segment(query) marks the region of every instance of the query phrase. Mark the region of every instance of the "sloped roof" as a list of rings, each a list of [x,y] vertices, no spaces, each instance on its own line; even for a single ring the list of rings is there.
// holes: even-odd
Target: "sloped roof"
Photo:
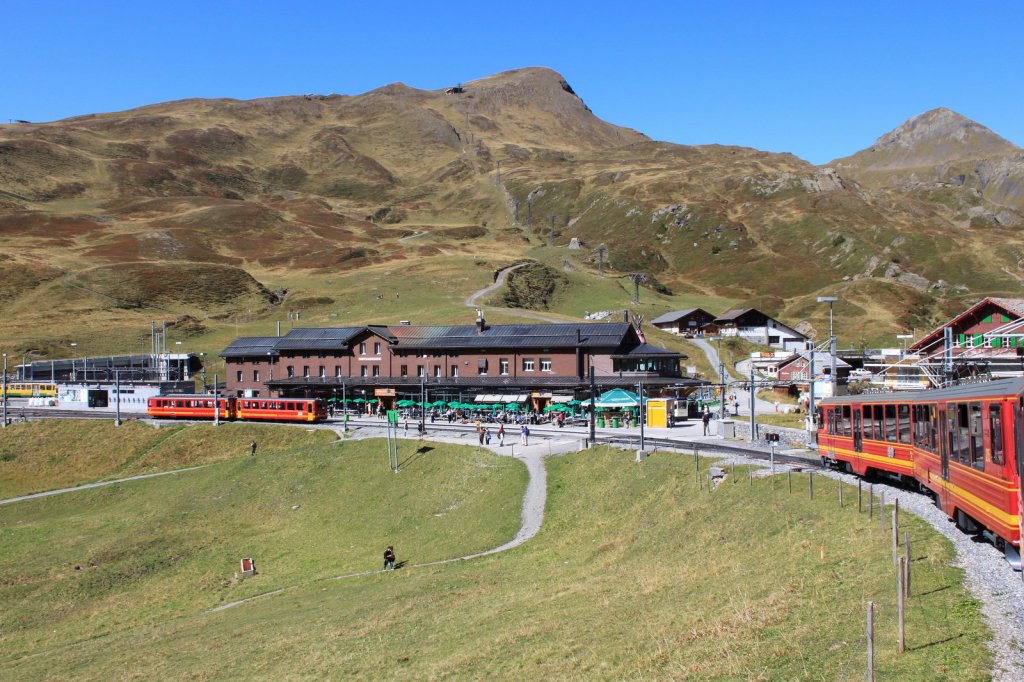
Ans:
[[[306,350],[333,349],[344,347],[351,338],[360,332],[364,331],[367,327],[349,327],[329,328],[293,328],[284,336],[277,339],[276,350]]]
[[[749,313],[754,312],[768,317],[770,317],[753,308],[738,308],[732,309],[726,311],[716,318],[714,321],[719,323],[733,321]]]
[[[487,326],[482,332],[474,325],[432,326],[420,326],[402,325],[389,327],[400,349],[518,347],[577,347],[577,330],[580,336],[579,343],[580,347],[618,347],[625,339],[631,328],[630,323],[565,323],[551,324],[538,324],[506,325]]]
[[[668,312],[650,321],[653,325],[675,322],[697,311],[707,312],[699,308],[692,308],[690,309]]]
[[[274,354],[276,345],[282,338],[281,337],[241,337],[236,339],[220,353],[220,357],[233,357]]]
[[[661,357],[672,357],[679,358],[688,357],[677,352],[647,343],[643,343],[622,354],[611,356],[615,358],[640,357],[650,357],[654,356]]]
[[[813,356],[815,367],[819,369],[826,367],[831,367],[831,354],[824,352],[815,352]],[[778,364],[778,369],[781,370],[802,359],[806,361],[810,353],[798,353],[784,360]],[[836,355],[835,363],[837,368],[851,367],[851,365]]]
[[[942,338],[944,328],[957,325],[959,322],[977,312],[987,304],[995,305],[1014,315],[1018,318],[1024,318],[1024,299],[986,297],[945,323],[940,325],[913,344],[908,348],[914,350],[922,350],[927,348],[937,341]]]

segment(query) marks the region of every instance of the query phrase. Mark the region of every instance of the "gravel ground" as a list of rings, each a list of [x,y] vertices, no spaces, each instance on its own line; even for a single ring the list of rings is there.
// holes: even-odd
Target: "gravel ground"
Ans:
[[[1021,574],[1012,570],[1002,553],[989,543],[976,541],[971,536],[959,531],[929,497],[879,482],[873,482],[876,497],[884,493],[886,503],[891,504],[894,499],[899,498],[900,513],[910,513],[928,522],[932,527],[951,541],[956,553],[955,565],[964,569],[966,586],[972,596],[982,603],[982,612],[992,635],[989,646],[994,655],[992,678],[995,682],[1019,682],[1024,679],[1024,585]],[[853,486],[857,485],[858,477],[833,471],[815,471],[815,473],[843,481]],[[718,455],[725,463],[750,464],[765,467],[765,462],[741,457]],[[776,472],[784,472],[791,467],[776,464]]]

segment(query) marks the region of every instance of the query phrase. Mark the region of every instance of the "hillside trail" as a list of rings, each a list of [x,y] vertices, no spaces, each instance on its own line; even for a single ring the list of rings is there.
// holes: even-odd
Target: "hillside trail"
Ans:
[[[501,456],[511,456],[523,462],[527,469],[529,477],[522,504],[520,529],[512,539],[496,547],[479,552],[440,560],[405,565],[402,570],[428,567],[470,560],[507,551],[525,543],[536,535],[541,528],[546,500],[547,485],[544,457],[576,450],[579,446],[579,439],[534,438],[532,445],[524,446],[518,443],[518,435],[510,432],[508,445],[503,448],[496,446],[482,446]],[[276,589],[217,606],[205,613],[214,613],[238,606],[254,600],[271,596],[319,582],[341,580],[362,576],[385,573],[383,569],[373,569],[317,579]],[[453,436],[431,437],[431,440],[466,444],[467,435],[475,438],[476,434],[471,432]],[[363,437],[380,437],[376,434],[368,434]]]
[[[493,283],[469,295],[465,300],[465,306],[472,308],[479,308],[477,301],[504,285],[508,275],[511,271],[528,265],[528,263],[520,263],[499,270]],[[492,308],[512,315],[546,322],[561,321],[558,316],[512,308]]]

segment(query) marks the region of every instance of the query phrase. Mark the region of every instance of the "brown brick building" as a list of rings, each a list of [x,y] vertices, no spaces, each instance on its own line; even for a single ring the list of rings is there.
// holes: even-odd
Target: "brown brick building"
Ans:
[[[424,386],[434,398],[487,394],[529,394],[538,406],[555,391],[565,396],[588,386],[591,367],[600,386],[635,386],[639,381],[650,387],[690,387],[701,382],[683,378],[678,367],[683,355],[648,344],[639,330],[629,323],[490,325],[480,318],[475,325],[414,326],[410,325],[294,329],[282,337],[245,337],[237,339],[221,353],[227,364],[226,390],[231,395],[325,397],[362,394],[372,396],[389,405],[396,397],[415,397]]]

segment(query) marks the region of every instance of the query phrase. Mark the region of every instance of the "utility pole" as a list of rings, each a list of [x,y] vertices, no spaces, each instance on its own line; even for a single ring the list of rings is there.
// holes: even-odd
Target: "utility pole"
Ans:
[[[605,244],[602,244],[597,247],[598,259],[598,270],[599,276],[604,277],[604,259],[608,249]]]
[[[114,369],[115,377],[115,426],[121,426],[120,409],[120,389],[119,376],[120,370],[116,368]]]
[[[596,444],[596,396],[595,373],[594,367],[591,365],[589,368],[589,378],[591,398],[589,421],[589,438],[591,447]]]
[[[2,403],[3,407],[2,412],[2,428],[6,429],[8,424],[7,415],[8,394],[7,387],[7,354],[3,353],[3,373],[2,382],[3,396]]]
[[[425,415],[427,407],[426,406],[426,389],[425,385],[426,381],[426,377],[425,373],[421,377],[421,417],[420,421],[419,432],[421,435],[425,433]],[[423,371],[426,372],[426,364]]]
[[[640,449],[645,450],[645,444],[644,423],[645,419],[644,408],[644,395],[643,384],[642,381],[638,383],[639,417],[640,427]]]
[[[214,425],[219,427],[219,417],[220,413],[219,398],[218,375],[215,371],[213,376],[214,382]]]

